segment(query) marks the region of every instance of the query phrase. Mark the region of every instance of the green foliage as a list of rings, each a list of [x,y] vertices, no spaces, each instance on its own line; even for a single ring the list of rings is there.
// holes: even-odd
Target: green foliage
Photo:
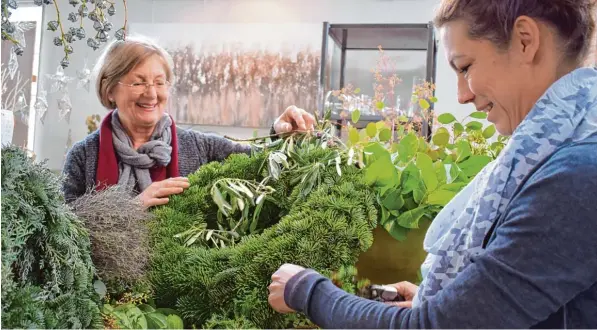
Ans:
[[[240,316],[229,319],[217,314],[212,316],[212,318],[205,323],[204,329],[256,329],[259,328],[249,320],[243,316]]]
[[[278,328],[305,324],[304,317],[277,314],[267,304],[267,287],[272,273],[284,263],[291,262],[313,268],[328,274],[346,265],[354,265],[359,255],[370,247],[373,241],[372,230],[377,224],[377,212],[374,192],[366,182],[361,170],[353,165],[347,165],[347,155],[341,155],[336,148],[327,147],[333,139],[300,138],[293,141],[289,138],[278,145],[278,149],[255,154],[252,158],[245,155],[233,155],[224,162],[207,164],[190,177],[191,187],[181,195],[173,197],[168,205],[155,210],[155,219],[151,225],[153,253],[149,277],[154,288],[158,306],[175,307],[181,314],[187,327],[247,327]],[[239,232],[239,238],[217,247],[211,240],[216,231],[232,231],[238,226],[217,214],[224,208],[237,219],[253,219],[255,208],[251,206],[247,215],[239,208],[233,212],[211,191],[221,182],[226,179],[235,179],[228,182],[241,183],[254,189],[242,198],[254,198],[256,188],[267,189],[268,193],[256,218],[255,231]],[[202,228],[203,232],[214,231],[209,239],[201,235],[191,244],[180,235],[191,228]],[[273,153],[286,154],[286,162],[274,178],[275,166],[268,166]],[[236,187],[239,196],[242,188]],[[227,191],[230,197],[236,193]]]
[[[101,297],[103,302],[102,313],[105,328],[136,329],[183,329],[183,322],[178,312],[172,309],[166,308],[156,308],[155,302],[152,298],[151,288],[143,280],[137,281],[132,285],[129,281],[118,279],[111,279],[107,286],[100,280],[95,280],[94,285],[95,289]]]
[[[116,305],[104,304],[102,311],[105,318],[112,319],[117,327],[121,329],[184,329],[183,322],[179,315],[173,310],[169,309],[157,309],[150,305],[146,304],[125,303],[125,304]]]
[[[90,244],[89,237],[82,224],[67,207],[60,192],[60,179],[42,164],[35,164],[24,151],[14,147],[2,148],[2,328],[96,328],[102,326],[97,299],[92,282],[94,270],[90,255]]]
[[[493,124],[484,128],[482,123],[474,120],[466,122],[458,121],[452,114],[444,113],[437,118],[438,122],[449,126],[450,130],[446,127],[439,127],[428,141],[418,136],[412,126],[396,130],[391,137],[380,135],[381,130],[388,130],[386,121],[370,123],[360,132],[352,126],[349,130],[348,151],[358,159],[362,159],[361,165],[365,170],[365,180],[376,188],[378,204],[381,210],[380,224],[397,240],[404,240],[409,230],[419,228],[419,221],[432,220],[443,207],[486,165],[498,156],[508,140],[504,137],[498,137],[496,142],[488,142],[497,133]],[[474,112],[466,118],[485,119],[487,115],[483,112]]]

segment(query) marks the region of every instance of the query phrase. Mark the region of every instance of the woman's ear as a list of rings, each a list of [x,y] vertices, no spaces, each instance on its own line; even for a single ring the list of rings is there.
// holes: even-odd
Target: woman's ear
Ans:
[[[527,16],[519,16],[514,24],[512,32],[512,45],[513,49],[521,58],[524,63],[530,64],[534,62],[539,51],[541,40],[541,32],[536,20]]]

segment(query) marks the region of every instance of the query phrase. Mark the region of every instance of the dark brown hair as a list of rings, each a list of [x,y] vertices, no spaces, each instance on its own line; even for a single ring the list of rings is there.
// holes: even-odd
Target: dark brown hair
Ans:
[[[439,28],[448,23],[462,18],[469,26],[469,36],[474,39],[484,39],[492,41],[496,46],[502,49],[507,49],[510,44],[511,36],[514,24],[517,18],[524,15],[541,21],[548,24],[557,31],[561,43],[565,58],[576,63],[582,63],[589,53],[594,36],[595,28],[595,12],[597,0],[443,0],[439,7],[434,20],[435,26]]]

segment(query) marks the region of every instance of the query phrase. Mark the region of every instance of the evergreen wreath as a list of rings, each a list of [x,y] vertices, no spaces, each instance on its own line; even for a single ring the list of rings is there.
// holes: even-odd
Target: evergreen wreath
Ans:
[[[370,247],[373,241],[372,231],[377,225],[376,199],[374,190],[364,182],[362,173],[355,165],[347,166],[345,161],[339,161],[340,153],[332,148],[323,149],[304,138],[300,141],[291,142],[293,150],[282,153],[271,147],[250,157],[246,155],[232,155],[224,163],[209,163],[190,177],[191,187],[181,195],[173,197],[168,205],[155,210],[155,218],[150,226],[153,248],[149,277],[155,291],[156,303],[161,306],[175,308],[183,317],[186,327],[229,328],[282,328],[295,327],[309,323],[301,316],[279,314],[272,310],[267,301],[267,287],[275,270],[285,262],[299,263],[329,275],[341,268],[354,265],[359,255]]]

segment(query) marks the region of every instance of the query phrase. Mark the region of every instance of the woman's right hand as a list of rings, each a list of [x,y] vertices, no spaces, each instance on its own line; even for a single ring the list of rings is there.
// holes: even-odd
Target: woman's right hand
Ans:
[[[418,290],[418,286],[412,283],[405,281],[393,284],[388,285],[395,288],[396,288],[398,293],[405,299],[405,301],[395,302],[387,302],[385,303],[394,306],[412,308],[412,301],[416,294]]]
[[[167,204],[169,200],[168,196],[181,193],[190,186],[188,178],[184,177],[176,177],[157,182],[154,182],[141,193],[138,197],[145,208],[149,208],[149,207]]]

